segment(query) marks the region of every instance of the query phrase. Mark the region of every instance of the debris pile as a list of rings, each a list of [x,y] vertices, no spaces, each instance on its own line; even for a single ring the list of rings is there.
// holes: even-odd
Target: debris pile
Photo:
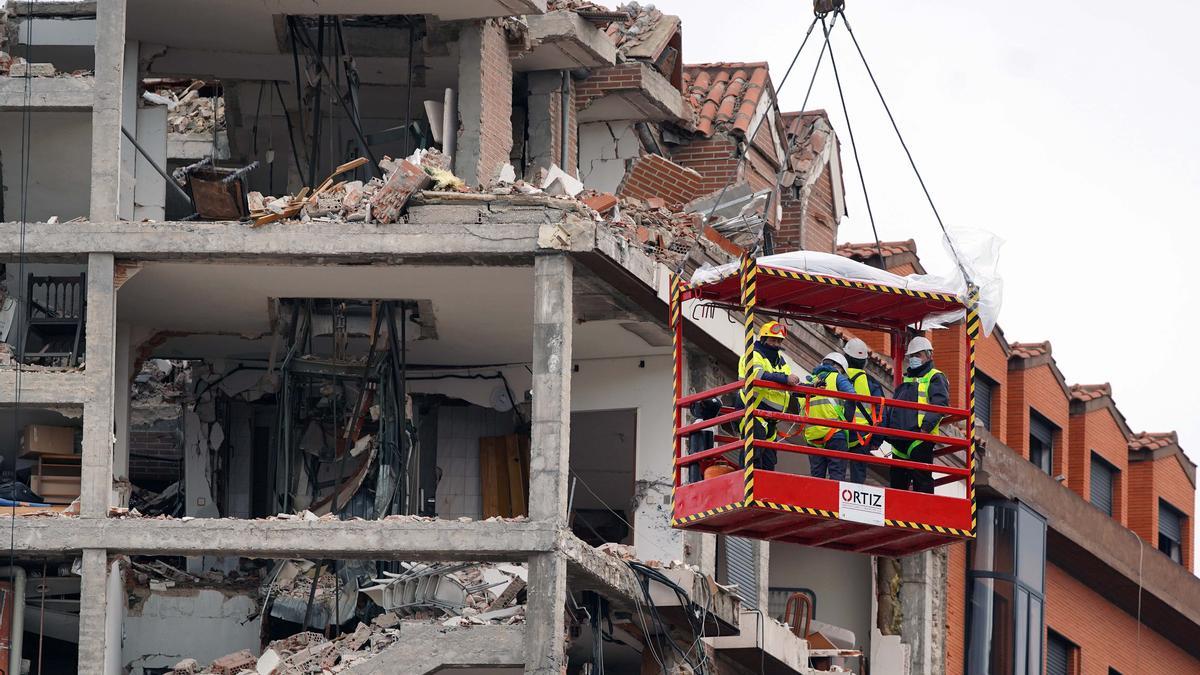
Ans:
[[[143,99],[151,103],[166,106],[168,110],[168,133],[203,134],[226,129],[224,96],[202,96],[200,90],[208,84],[202,80],[195,80],[183,87],[178,81],[155,79],[149,79],[142,82],[148,89],[142,93]]]
[[[609,24],[606,32],[620,50],[625,51],[642,43],[663,18],[664,14],[652,4],[643,5],[637,2],[629,2],[617,6],[617,11],[628,15],[630,17],[623,21],[615,21]]]
[[[92,75],[92,70],[78,70],[70,72],[59,72],[52,63],[29,62],[19,56],[14,57],[4,51],[0,51],[0,76],[7,76],[17,78],[31,77],[36,78],[65,77],[82,77]]]

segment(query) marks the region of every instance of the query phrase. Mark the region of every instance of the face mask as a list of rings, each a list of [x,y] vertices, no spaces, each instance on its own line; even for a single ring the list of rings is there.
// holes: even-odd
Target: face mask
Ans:
[[[924,365],[923,360],[919,357],[910,357],[907,362],[909,370],[915,370],[919,368]]]

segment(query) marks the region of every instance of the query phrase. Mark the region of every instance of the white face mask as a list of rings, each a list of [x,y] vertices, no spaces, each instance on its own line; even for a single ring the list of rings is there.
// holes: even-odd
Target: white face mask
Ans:
[[[914,370],[919,368],[924,365],[924,361],[920,357],[915,356],[909,357],[907,362],[909,370]]]

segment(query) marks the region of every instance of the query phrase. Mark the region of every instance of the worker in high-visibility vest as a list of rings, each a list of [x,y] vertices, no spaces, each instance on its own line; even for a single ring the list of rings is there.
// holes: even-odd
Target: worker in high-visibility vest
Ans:
[[[825,356],[809,377],[809,386],[845,393],[854,393],[854,386],[845,375],[849,363],[841,353],[834,352]],[[811,418],[828,420],[849,421],[854,414],[852,401],[835,397],[810,395],[803,404],[802,415]],[[808,423],[804,430],[806,444],[813,447],[844,452],[848,450],[848,432],[843,429]],[[811,476],[841,481],[845,478],[847,460],[816,455],[808,455]]]
[[[863,340],[853,337],[843,348],[848,364],[846,375],[854,387],[856,394],[875,397],[884,397],[884,390],[878,380],[865,371],[866,363],[869,356],[869,348]],[[868,454],[882,444],[883,438],[877,434],[858,431],[848,431],[848,448],[851,453]],[[878,426],[882,418],[882,412],[879,406],[863,402],[855,402],[854,422],[865,425]],[[867,464],[862,462],[850,462],[849,471],[849,481],[861,484],[865,482]]]
[[[744,381],[749,373],[753,372],[754,379],[794,386],[800,383],[799,377],[793,374],[782,349],[787,333],[784,324],[771,320],[761,327],[755,346],[748,359],[744,355],[739,367],[739,377]],[[754,387],[750,392],[750,401],[742,401],[743,406],[755,401],[757,409],[786,412],[793,396],[789,391],[763,387]],[[754,437],[761,440],[777,441],[776,420],[755,417],[752,422]],[[773,471],[777,461],[776,450],[756,447],[754,455],[754,467]],[[743,455],[742,464],[746,463]]]
[[[895,399],[939,406],[949,406],[949,384],[946,375],[934,367],[932,343],[924,337],[916,335],[909,343],[906,350],[906,369],[902,384],[896,391]],[[886,406],[883,425],[890,428],[936,435],[940,433],[942,415],[930,412]],[[909,489],[919,492],[932,493],[934,488],[932,473],[928,471],[891,467],[890,472],[890,487],[900,489]],[[932,463],[935,444],[931,442],[893,437],[888,439],[893,447],[892,457],[917,462]]]

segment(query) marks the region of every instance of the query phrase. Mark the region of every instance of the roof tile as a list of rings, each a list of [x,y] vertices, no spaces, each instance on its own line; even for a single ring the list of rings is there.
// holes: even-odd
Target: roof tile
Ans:
[[[1075,384],[1070,386],[1071,399],[1079,401],[1086,402],[1098,399],[1104,397],[1111,397],[1112,393],[1112,389],[1110,383],[1105,383],[1101,384]]]
[[[864,243],[844,243],[837,246],[837,254],[851,259],[862,260],[877,257],[880,248],[885,258],[906,253],[917,254],[917,247],[913,239],[903,241],[879,242],[878,248],[874,242]]]
[[[718,131],[746,135],[769,81],[768,65],[764,62],[728,62],[685,65],[683,75],[684,94],[697,114],[696,129],[703,136],[711,136]]]
[[[1038,343],[1024,343],[1016,342],[1010,343],[1011,353],[1012,357],[1023,359],[1050,354],[1051,352],[1051,345],[1049,341],[1045,341]]]
[[[1170,432],[1142,432],[1135,434],[1129,442],[1129,449],[1135,451],[1140,451],[1144,450],[1151,451],[1157,450],[1178,444],[1178,436],[1176,432],[1172,431]]]

